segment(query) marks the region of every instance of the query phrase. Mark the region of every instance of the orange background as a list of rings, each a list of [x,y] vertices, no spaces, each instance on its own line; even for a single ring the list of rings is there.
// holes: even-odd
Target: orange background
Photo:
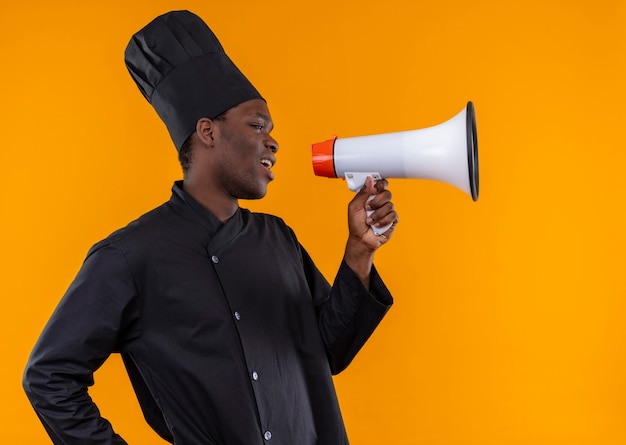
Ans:
[[[363,351],[336,383],[349,434],[354,445],[626,444],[626,315],[625,108],[626,5],[623,1],[390,1],[320,0],[316,2],[200,1],[6,1],[0,11],[1,253],[2,349],[0,418],[3,444],[49,443],[21,388],[21,373],[33,343],[94,242],[169,198],[171,183],[182,175],[164,125],[138,91],[123,65],[123,51],[130,36],[157,15],[172,9],[190,9],[208,21],[231,56],[268,100],[281,146],[275,180],[266,199],[241,205],[282,216],[294,229],[323,272],[331,279],[343,253],[346,203],[352,196],[342,181],[315,177],[310,166],[310,144],[337,135],[347,137],[422,128],[448,120],[472,100],[477,110],[482,195],[477,203],[451,186],[430,181],[402,179],[390,183],[401,221],[393,241],[377,254],[377,264],[397,302]],[[118,357],[112,357],[97,374],[93,394],[103,413],[131,444],[162,444],[144,423]]]

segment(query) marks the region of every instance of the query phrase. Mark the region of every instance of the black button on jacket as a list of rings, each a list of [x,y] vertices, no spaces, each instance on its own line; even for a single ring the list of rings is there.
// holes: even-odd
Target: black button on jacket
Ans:
[[[54,444],[126,444],[99,412],[86,391],[93,382],[93,373],[113,351],[121,354],[146,419],[159,435],[177,445],[339,445],[348,443],[331,376],[346,367],[376,327],[392,303],[392,297],[373,268],[370,290],[365,289],[351,269],[342,263],[332,288],[319,272],[288,226],[279,218],[241,209],[224,225],[183,191],[178,182],[169,201],[95,245],[43,332],[32,353],[24,375],[24,388]]]

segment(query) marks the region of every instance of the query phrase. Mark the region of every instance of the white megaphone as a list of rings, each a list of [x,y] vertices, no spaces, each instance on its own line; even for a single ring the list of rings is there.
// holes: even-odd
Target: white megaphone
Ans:
[[[452,185],[470,195],[475,202],[478,198],[479,185],[478,164],[478,147],[475,112],[473,102],[468,102],[466,108],[449,120],[438,125],[422,129],[367,136],[333,139],[312,145],[312,162],[315,175],[333,178],[346,178],[349,190],[358,191],[364,185],[367,177],[371,176],[375,180],[386,178],[417,178],[441,181]],[[380,234],[385,232],[390,226],[378,228],[372,227],[375,233]]]

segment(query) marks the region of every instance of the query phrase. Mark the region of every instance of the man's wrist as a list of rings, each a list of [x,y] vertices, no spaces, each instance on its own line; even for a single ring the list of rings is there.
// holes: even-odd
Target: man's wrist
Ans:
[[[351,268],[366,288],[369,288],[370,276],[375,251],[365,244],[351,237],[349,237],[347,242],[344,256],[344,260],[347,266]]]

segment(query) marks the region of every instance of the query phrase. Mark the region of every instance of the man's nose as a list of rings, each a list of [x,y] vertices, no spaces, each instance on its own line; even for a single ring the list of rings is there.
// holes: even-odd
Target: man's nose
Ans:
[[[265,142],[265,146],[270,149],[272,153],[276,153],[277,152],[279,148],[279,144],[278,143],[272,136],[268,135],[267,134],[267,138]]]

